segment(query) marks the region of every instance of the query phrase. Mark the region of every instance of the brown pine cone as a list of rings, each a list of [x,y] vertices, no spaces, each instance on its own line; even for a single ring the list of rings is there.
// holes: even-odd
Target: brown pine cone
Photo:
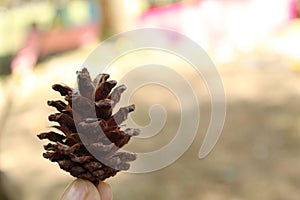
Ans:
[[[122,152],[118,149],[127,144],[131,137],[139,134],[139,130],[129,128],[122,130],[120,126],[123,121],[127,119],[127,114],[135,109],[134,105],[120,108],[113,116],[112,111],[115,105],[119,102],[121,94],[126,88],[124,84],[117,87],[111,92],[117,83],[113,80],[108,81],[109,74],[101,74],[96,77],[94,81],[91,80],[88,70],[84,67],[81,71],[77,72],[78,89],[73,89],[65,85],[56,84],[51,87],[65,97],[66,103],[60,100],[52,101],[48,101],[48,105],[56,108],[59,113],[52,114],[48,117],[50,121],[58,122],[59,125],[52,126],[64,134],[63,135],[52,131],[38,134],[38,139],[47,139],[53,142],[44,146],[45,152],[43,156],[53,162],[57,162],[61,169],[69,172],[72,176],[89,180],[98,186],[99,181],[113,176],[121,170],[129,170],[129,162],[136,160],[136,154],[129,152]]]

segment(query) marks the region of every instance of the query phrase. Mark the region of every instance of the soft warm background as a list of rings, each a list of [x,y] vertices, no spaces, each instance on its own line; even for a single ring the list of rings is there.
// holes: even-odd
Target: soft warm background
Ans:
[[[185,33],[202,45],[214,62],[222,77],[227,97],[227,116],[222,136],[211,154],[203,160],[199,160],[197,156],[210,118],[210,100],[202,82],[180,63],[170,59],[169,65],[181,70],[189,79],[201,99],[199,103],[202,118],[198,135],[190,148],[177,162],[166,168],[152,173],[136,175],[122,173],[106,181],[112,185],[115,200],[150,199],[168,199],[239,200],[257,199],[274,200],[298,200],[300,195],[300,134],[300,89],[299,85],[300,55],[300,23],[295,14],[296,1],[281,1],[277,4],[270,0],[251,1],[223,1],[206,0],[202,1],[185,1],[175,5],[168,1],[141,1],[127,5],[123,1],[119,4],[128,20],[123,27],[107,27],[111,32],[102,29],[96,34],[104,36],[134,27],[166,27]],[[81,27],[91,22],[95,16],[103,20],[104,15],[98,14],[91,15],[91,1],[76,0],[62,1],[37,1],[33,2],[11,1],[5,0],[0,7],[0,52],[1,56],[0,99],[0,178],[2,187],[0,193],[8,193],[11,199],[37,200],[44,199],[59,199],[66,186],[74,179],[56,165],[42,158],[42,142],[37,139],[36,134],[48,130],[52,123],[47,121],[47,116],[55,110],[46,106],[46,100],[62,98],[55,92],[51,90],[51,84],[62,82],[74,86],[76,78],[75,73],[89,54],[98,44],[98,40],[92,37],[80,44],[58,54],[44,55],[37,64],[25,59],[27,65],[11,67],[10,62],[24,46],[28,26],[35,21],[43,32],[60,31],[72,27]],[[160,136],[154,138],[145,145],[149,149],[165,144],[174,136],[179,118],[177,103],[164,96],[159,96],[152,87],[140,94],[145,98],[136,97],[137,111],[132,115],[141,125],[149,123],[147,109],[151,103],[159,102],[166,105],[169,120]],[[68,20],[57,16],[56,8],[64,2]],[[126,62],[137,62],[144,57],[139,55]],[[133,140],[131,146],[139,146],[139,140]],[[107,6],[103,0],[102,9]],[[30,15],[34,9],[36,15]]]

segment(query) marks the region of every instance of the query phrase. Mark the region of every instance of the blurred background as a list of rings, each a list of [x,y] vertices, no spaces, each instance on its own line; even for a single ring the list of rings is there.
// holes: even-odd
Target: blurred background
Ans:
[[[211,154],[203,160],[199,160],[197,155],[210,120],[210,97],[203,84],[185,64],[175,59],[154,55],[153,59],[166,60],[168,66],[178,67],[196,91],[200,99],[201,121],[197,137],[187,152],[175,163],[168,167],[153,173],[137,175],[122,173],[106,181],[112,185],[115,200],[150,199],[168,199],[239,200],[249,199],[296,200],[300,195],[300,122],[300,79],[300,34],[299,1],[294,0],[129,0],[0,0],[0,200],[22,200],[59,199],[65,188],[73,179],[69,174],[60,170],[57,164],[49,162],[42,157],[42,142],[37,139],[36,134],[50,129],[51,123],[47,121],[48,115],[55,111],[46,105],[47,100],[62,98],[50,88],[55,83],[65,83],[71,86],[75,85],[76,77],[75,73],[92,50],[103,40],[111,35],[136,28],[147,27],[167,28],[186,35],[203,47],[215,64],[222,77],[227,97],[227,116],[222,136]],[[148,108],[155,103],[165,104],[168,114],[167,122],[160,136],[145,141],[133,140],[130,145],[143,151],[152,150],[162,146],[173,138],[179,121],[178,104],[172,95],[161,95],[165,91],[157,88],[149,87],[137,94],[133,99],[137,107],[133,117],[141,126],[149,123]],[[142,62],[146,55],[136,55],[124,60],[121,64]]]

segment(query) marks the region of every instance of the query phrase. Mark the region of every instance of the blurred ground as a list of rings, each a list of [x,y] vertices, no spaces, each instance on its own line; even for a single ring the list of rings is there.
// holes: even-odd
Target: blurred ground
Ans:
[[[295,200],[299,198],[300,176],[300,161],[298,157],[300,146],[299,126],[300,114],[299,100],[300,102],[299,74],[288,69],[284,60],[280,60],[274,55],[264,55],[253,53],[242,56],[230,63],[217,65],[223,79],[227,95],[227,115],[225,127],[220,140],[211,154],[203,160],[199,160],[197,156],[210,115],[209,96],[202,96],[200,105],[202,118],[199,134],[189,150],[174,164],[162,170],[153,173],[137,175],[123,173],[107,181],[112,185],[115,200],[136,199],[172,199],[237,200],[250,199]],[[45,105],[47,100],[60,98],[58,94],[50,89],[52,84],[62,82],[74,86],[75,72],[93,47],[87,47],[52,58],[41,64],[29,76],[21,78],[9,77],[1,80],[1,120],[0,167],[6,174],[12,183],[17,189],[17,199],[33,200],[46,199],[58,199],[66,186],[72,179],[68,174],[60,170],[58,166],[42,158],[42,142],[37,139],[36,134],[49,129],[51,123],[47,121],[47,115],[55,111]],[[166,138],[171,138],[174,131],[174,123],[169,123],[165,129]],[[136,117],[147,123],[148,117],[144,112],[139,112]],[[168,109],[169,119],[176,121],[178,113]],[[190,76],[192,84],[198,85],[198,79]],[[143,102],[139,100],[138,107],[143,107]],[[133,140],[132,145],[138,145],[138,140]],[[152,99],[150,94],[146,99]]]

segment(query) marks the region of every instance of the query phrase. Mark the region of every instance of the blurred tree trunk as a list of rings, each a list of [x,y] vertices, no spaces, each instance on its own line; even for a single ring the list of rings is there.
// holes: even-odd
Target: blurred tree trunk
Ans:
[[[101,14],[101,19],[102,23],[101,24],[103,36],[105,38],[113,34],[119,33],[124,31],[128,31],[131,27],[132,28],[135,22],[141,11],[140,4],[140,0],[99,0],[99,3],[102,15]]]

